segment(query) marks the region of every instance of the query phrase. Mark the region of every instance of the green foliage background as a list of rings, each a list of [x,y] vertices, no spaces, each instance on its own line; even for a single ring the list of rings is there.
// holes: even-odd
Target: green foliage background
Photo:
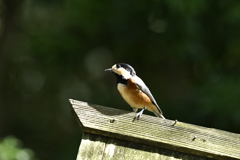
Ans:
[[[7,136],[9,137],[6,137],[2,140],[0,140],[0,159],[3,160],[37,160],[34,156],[34,154],[32,150],[27,148],[22,148],[22,144],[21,141],[16,138],[12,136]]]
[[[105,0],[101,1],[95,0],[0,0],[0,99],[0,139],[11,134],[22,140],[26,147],[34,150],[38,158],[47,160],[57,159],[61,160],[70,159],[75,159],[81,137],[81,132],[71,113],[68,100],[70,98],[131,111],[130,107],[123,101],[115,87],[115,77],[103,71],[119,61],[131,64],[150,89],[164,113],[166,118],[209,127],[221,129],[232,132],[240,133],[240,71],[240,0],[184,0],[180,1],[172,0],[135,0],[127,1]]]

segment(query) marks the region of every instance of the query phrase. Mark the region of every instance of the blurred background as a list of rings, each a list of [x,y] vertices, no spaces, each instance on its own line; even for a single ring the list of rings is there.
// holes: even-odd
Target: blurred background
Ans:
[[[36,159],[41,160],[75,160],[81,138],[81,131],[71,112],[68,99],[74,99],[111,107],[132,111],[116,90],[116,80],[114,75],[103,71],[118,62],[128,63],[134,67],[137,73],[146,83],[163,111],[166,118],[203,126],[220,129],[240,134],[240,9],[240,0],[184,0],[180,1],[172,0],[134,0],[128,1],[106,0],[101,1],[97,0],[0,0],[0,145],[15,148],[14,153],[19,156],[17,151],[21,152],[20,160]],[[10,148],[6,148],[4,153],[9,152]]]

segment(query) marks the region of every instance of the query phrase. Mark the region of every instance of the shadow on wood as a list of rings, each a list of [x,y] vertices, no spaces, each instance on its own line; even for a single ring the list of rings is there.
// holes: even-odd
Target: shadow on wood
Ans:
[[[240,159],[240,135],[220,130],[198,126],[180,122],[177,122],[173,127],[174,121],[170,120],[165,120],[155,117],[147,115],[143,115],[139,121],[132,122],[132,119],[135,115],[135,113],[112,108],[89,104],[85,102],[78,101],[70,99],[72,106],[73,112],[77,119],[83,132],[83,136],[78,155],[76,160],[87,159],[144,159],[187,159],[196,159],[200,160],[205,159]]]

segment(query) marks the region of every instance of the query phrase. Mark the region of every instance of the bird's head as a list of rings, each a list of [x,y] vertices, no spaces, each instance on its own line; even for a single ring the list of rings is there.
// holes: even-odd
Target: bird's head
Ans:
[[[112,72],[117,75],[122,76],[122,78],[127,79],[128,79],[136,75],[136,73],[133,67],[128,64],[124,63],[118,63],[114,65],[110,68],[109,69],[105,69],[105,71],[109,71]]]

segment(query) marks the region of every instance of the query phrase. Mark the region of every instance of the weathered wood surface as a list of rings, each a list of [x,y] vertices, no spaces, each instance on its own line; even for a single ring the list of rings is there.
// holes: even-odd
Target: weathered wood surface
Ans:
[[[220,130],[198,126],[180,122],[178,122],[173,126],[174,121],[170,120],[165,120],[144,114],[139,121],[132,122],[132,119],[135,115],[135,113],[117,109],[95,105],[84,102],[69,99],[75,114],[83,132],[88,133],[97,134],[103,136],[120,139],[149,146],[166,149],[174,151],[216,159],[240,159],[240,135]]]
[[[137,143],[129,141],[122,140],[114,138],[105,137],[105,136],[96,135],[88,133],[84,133],[77,158],[77,160],[211,160],[210,158],[202,157],[194,155],[169,150],[148,145],[143,145],[145,144],[140,145]]]

